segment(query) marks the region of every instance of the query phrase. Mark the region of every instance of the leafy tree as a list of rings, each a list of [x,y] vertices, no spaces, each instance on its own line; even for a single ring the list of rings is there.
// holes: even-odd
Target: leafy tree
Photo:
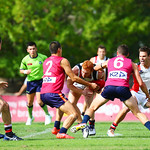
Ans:
[[[63,56],[68,58],[72,66],[89,58],[96,55],[98,45],[101,44],[106,45],[108,58],[114,56],[117,46],[124,43],[128,45],[131,51],[130,56],[134,61],[138,61],[138,48],[143,45],[150,46],[149,39],[150,30],[149,32],[150,20],[150,0],[126,0],[122,1],[118,0],[113,1],[109,0],[54,0],[42,0],[38,1],[34,0],[14,0],[8,1],[0,0],[1,7],[0,8],[0,36],[2,37],[3,41],[2,49],[0,57],[1,61],[0,68],[0,76],[3,77],[13,78],[20,77],[19,70],[20,63],[23,57],[27,54],[26,49],[26,43],[29,41],[35,41],[38,47],[38,51],[48,56],[50,55],[49,48],[49,43],[54,40],[59,40],[63,47]]]

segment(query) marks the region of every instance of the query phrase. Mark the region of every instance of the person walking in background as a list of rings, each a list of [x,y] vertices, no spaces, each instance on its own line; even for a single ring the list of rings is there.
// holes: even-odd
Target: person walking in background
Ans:
[[[144,46],[139,49],[139,57],[140,63],[137,64],[139,71],[141,77],[143,81],[146,85],[146,86],[148,90],[150,95],[150,49],[148,47]],[[132,95],[136,98],[138,105],[143,107],[144,109],[149,108],[150,108],[150,102],[146,97],[145,93],[139,87],[139,85],[134,75],[133,78],[133,83],[134,83],[131,89],[131,91]],[[107,135],[111,137],[113,137],[115,136],[114,132],[120,122],[124,119],[126,115],[130,110],[129,108],[125,106],[117,115],[114,121],[107,132]]]
[[[13,141],[23,140],[23,139],[15,135],[12,131],[12,127],[11,116],[9,106],[9,105],[0,95],[0,112],[2,115],[2,119],[4,123],[5,135],[1,134],[0,133],[0,138],[3,138],[3,140],[10,141],[10,140]],[[8,87],[8,83],[3,81],[0,81],[0,88],[4,88]],[[0,51],[1,49],[2,43],[1,36],[0,39]]]
[[[66,58],[62,57],[62,48],[59,42],[58,41],[54,41],[50,43],[50,48],[51,56],[44,61],[43,66],[44,75],[43,76],[43,81],[41,91],[41,99],[45,104],[51,106],[49,107],[54,107],[58,109],[61,113],[66,113],[68,116],[65,120],[63,124],[63,126],[58,132],[56,136],[56,138],[61,139],[71,139],[75,138],[66,134],[68,129],[74,122],[77,118],[78,116],[77,112],[73,106],[68,100],[62,92],[61,93],[64,83],[65,77],[65,73],[70,77],[73,82],[78,82],[87,86],[90,86],[91,90],[92,89],[98,90],[98,86],[94,83],[91,83],[83,80],[79,77],[74,74],[72,70],[69,62]]]
[[[27,125],[31,125],[34,119],[33,114],[32,116],[33,105],[35,94],[37,102],[41,107],[45,113],[45,125],[50,124],[51,122],[51,117],[49,113],[46,105],[41,101],[40,96],[40,92],[42,84],[43,78],[42,80],[43,72],[43,61],[48,57],[40,53],[37,53],[37,49],[36,44],[35,42],[28,42],[27,47],[27,51],[29,54],[24,57],[21,62],[20,69],[20,73],[23,74],[27,75],[27,87],[26,91],[27,99],[28,117],[26,124]]]
[[[138,83],[142,90],[145,94],[147,99],[150,100],[150,97],[147,89],[145,84],[142,80],[139,73],[137,66],[130,60],[132,59],[127,58],[129,54],[127,45],[119,45],[117,49],[117,56],[108,60],[102,64],[100,65],[95,66],[95,70],[103,69],[104,68],[108,67],[108,78],[107,78],[103,92],[95,99],[94,100],[90,106],[90,107],[86,112],[83,119],[82,123],[72,127],[70,132],[76,132],[81,129],[83,129],[87,131],[87,136],[85,137],[88,137],[88,132],[89,132],[86,124],[92,115],[98,108],[106,103],[110,100],[112,100],[112,101],[116,98],[120,99],[132,112],[141,122],[144,126],[150,130],[150,122],[146,116],[142,113],[140,111],[138,107],[136,99],[132,96],[130,91],[129,88],[129,78],[132,72],[134,74],[138,82]]]

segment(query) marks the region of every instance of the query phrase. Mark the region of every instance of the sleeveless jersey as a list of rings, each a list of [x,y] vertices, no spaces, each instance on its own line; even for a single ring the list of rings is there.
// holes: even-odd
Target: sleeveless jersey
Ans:
[[[27,70],[31,69],[31,73],[27,75],[27,81],[33,81],[42,79],[43,73],[43,64],[44,60],[48,57],[47,56],[39,53],[38,52],[37,57],[33,58],[30,57],[30,55],[25,56],[22,60],[20,67],[20,70]]]
[[[149,68],[145,68],[143,65],[139,64],[138,63],[139,72],[141,77],[143,81],[146,85],[146,86],[149,91],[150,94],[150,66]],[[132,90],[136,92],[138,92],[143,93],[143,92],[139,86],[139,85],[134,75],[133,76],[133,83],[134,83],[131,89]]]
[[[103,60],[100,60],[98,56],[95,56],[94,58],[94,62],[93,63],[97,65],[98,64],[100,64],[104,62],[110,58],[108,58],[105,56]]]
[[[103,63],[107,60],[110,59],[105,56],[103,60],[99,60],[101,59],[97,56],[95,56],[94,59],[93,63],[97,65]],[[107,79],[108,69],[106,68],[104,69],[103,69],[105,73],[105,81]]]
[[[60,63],[63,58],[64,57],[55,56],[51,56],[45,60],[43,64],[43,73],[44,73],[42,86],[41,90],[41,94],[46,93],[61,93],[62,88],[63,88],[65,76],[65,72],[63,68],[60,65]]]
[[[120,55],[119,56],[112,58],[108,61],[107,68],[108,66],[108,76],[106,81],[105,86],[109,85],[118,86],[122,86],[129,87],[129,80],[130,74],[131,74],[133,70],[132,66],[132,62],[131,59],[124,57],[126,56]]]

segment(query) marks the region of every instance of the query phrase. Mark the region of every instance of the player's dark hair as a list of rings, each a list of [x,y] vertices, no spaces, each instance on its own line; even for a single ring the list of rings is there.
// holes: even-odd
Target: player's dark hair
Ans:
[[[104,49],[106,52],[106,47],[102,45],[100,45],[99,44],[98,49],[101,48],[99,49]]]
[[[28,42],[26,46],[27,46],[28,49],[28,46],[34,46],[34,44],[36,48],[36,43],[31,41],[29,42]]]
[[[129,54],[128,46],[124,44],[120,45],[119,45],[117,49],[118,53],[123,55],[126,56]]]
[[[0,44],[2,40],[0,36]]]
[[[144,46],[140,48],[139,47],[139,52],[147,52],[148,56],[150,55],[150,48],[146,47],[148,46]]]
[[[61,48],[61,44],[57,41],[52,41],[49,46],[49,51],[50,49],[51,54],[56,54],[58,50],[58,48]]]

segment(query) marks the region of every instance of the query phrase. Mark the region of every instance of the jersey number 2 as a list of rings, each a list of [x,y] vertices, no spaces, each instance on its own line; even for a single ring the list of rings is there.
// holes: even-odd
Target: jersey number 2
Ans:
[[[50,69],[52,66],[52,61],[49,61],[45,64],[49,66],[48,67],[45,73],[45,75],[51,75]]]

